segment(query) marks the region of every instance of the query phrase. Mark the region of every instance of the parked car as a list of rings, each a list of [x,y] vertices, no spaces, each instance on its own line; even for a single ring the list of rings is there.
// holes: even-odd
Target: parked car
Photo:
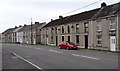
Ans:
[[[67,43],[62,43],[59,45],[59,49],[69,49],[67,50],[72,49],[78,49],[77,45],[75,43],[71,42],[65,42]]]

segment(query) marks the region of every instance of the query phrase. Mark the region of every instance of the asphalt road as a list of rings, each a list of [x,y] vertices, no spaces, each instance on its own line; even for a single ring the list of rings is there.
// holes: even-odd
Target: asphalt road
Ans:
[[[29,45],[13,44],[3,44],[2,48],[4,49],[2,50],[7,50],[13,52],[19,56],[25,59],[30,62],[36,66],[40,69],[118,69],[118,55],[117,53],[107,52],[91,50],[87,50],[83,49],[79,50],[71,50],[59,49],[56,47],[49,46],[43,45]]]

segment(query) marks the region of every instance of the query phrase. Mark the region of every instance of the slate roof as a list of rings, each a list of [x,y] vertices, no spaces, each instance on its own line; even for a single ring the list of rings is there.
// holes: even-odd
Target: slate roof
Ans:
[[[96,18],[108,16],[119,14],[120,14],[120,2],[117,3],[112,5],[111,5],[103,7],[102,11],[101,9],[100,12],[95,15],[94,18]]]
[[[53,26],[65,24],[67,23],[80,21],[87,20],[89,19],[101,9],[99,8],[92,10],[83,12],[81,13],[69,16],[59,19],[54,20],[50,22],[46,25],[42,28]]]
[[[21,29],[17,32],[26,31],[31,31],[31,25],[25,25],[27,26],[23,26],[22,29]],[[35,23],[37,24],[32,24],[32,30],[36,29],[42,25],[43,24],[45,23]]]
[[[23,26],[18,32],[27,31],[31,29],[31,25],[25,25],[27,26]]]
[[[1,34],[9,34],[13,32],[16,28],[10,28],[6,30]]]
[[[13,32],[16,32],[23,28],[24,27],[20,27],[16,28]]]
[[[117,3],[112,5],[106,6],[105,6],[102,8],[98,8],[93,10],[87,11],[77,14],[65,17],[61,19],[57,19],[50,22],[42,28],[53,26],[65,24],[67,23],[80,21],[92,19],[102,17],[111,15],[120,14],[120,2]]]

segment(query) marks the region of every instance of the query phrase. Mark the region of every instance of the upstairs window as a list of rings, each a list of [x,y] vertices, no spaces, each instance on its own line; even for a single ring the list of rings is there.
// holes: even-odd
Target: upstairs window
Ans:
[[[79,24],[76,24],[76,33],[79,33],[80,32],[79,28]]]
[[[99,20],[97,22],[97,31],[102,31],[102,22],[103,21]]]
[[[48,27],[46,30],[46,34],[48,34]]]
[[[64,33],[64,26],[62,26],[62,33]]]
[[[67,29],[68,33],[70,33],[70,28],[68,24]]]
[[[55,27],[55,34],[57,34],[57,27]]]
[[[115,18],[111,18],[110,21],[109,29],[111,30],[115,30],[116,26],[116,22]]]
[[[84,28],[85,32],[88,32],[88,23],[84,23]]]

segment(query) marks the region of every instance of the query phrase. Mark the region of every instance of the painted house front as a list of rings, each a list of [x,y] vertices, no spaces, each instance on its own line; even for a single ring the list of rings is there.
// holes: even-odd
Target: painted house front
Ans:
[[[47,23],[43,22],[45,23],[34,22],[36,23],[32,25],[32,44],[40,44],[41,42],[41,28]],[[30,31],[29,30],[29,32],[30,32]]]
[[[19,37],[20,37],[18,33],[19,30],[23,28],[24,27],[20,26],[14,30],[12,34],[12,43],[19,43]]]
[[[102,7],[100,11],[94,16],[92,21],[91,22],[90,27],[90,31],[89,36],[90,34],[89,43],[89,48],[95,49],[99,49],[113,51],[118,51],[120,50],[119,43],[119,27],[118,27],[120,24],[119,20],[120,16],[119,17],[120,13],[120,3],[117,3],[112,5],[106,6],[106,5]]]
[[[96,9],[88,11],[73,15],[65,17],[59,16],[59,19],[54,20],[50,20],[52,21],[50,22],[45,26],[43,28],[43,33],[44,31],[43,37],[44,41],[43,39],[44,43],[43,44],[51,45],[55,45],[57,46],[61,43],[65,43],[66,41],[70,41],[76,43],[78,43],[76,44],[83,48],[88,48],[88,39],[89,35],[88,37],[89,29],[88,31],[89,24],[89,20],[93,15],[99,11],[99,7],[98,9]]]

